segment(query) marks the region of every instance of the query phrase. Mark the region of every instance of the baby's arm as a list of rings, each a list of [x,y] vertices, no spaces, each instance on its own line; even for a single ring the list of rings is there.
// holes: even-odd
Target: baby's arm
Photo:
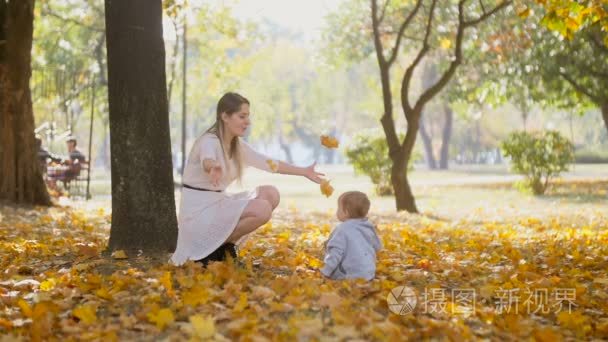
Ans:
[[[320,272],[326,277],[330,277],[334,272],[343,259],[347,244],[346,238],[342,232],[336,232],[330,239],[327,243],[327,247],[326,254],[324,258],[324,265]]]

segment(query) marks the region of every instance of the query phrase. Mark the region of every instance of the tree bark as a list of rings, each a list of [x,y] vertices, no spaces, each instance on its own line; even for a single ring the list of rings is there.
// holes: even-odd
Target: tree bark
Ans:
[[[412,119],[408,123],[405,139],[401,151],[394,156],[391,175],[391,180],[395,193],[397,210],[400,211],[405,210],[411,213],[419,213],[416,203],[409,181],[407,173],[407,166],[412,154],[419,128],[419,124],[420,114],[412,113]]]
[[[424,119],[421,119],[419,128],[420,134],[422,140],[425,153],[425,160],[429,169],[434,170],[437,168],[437,163],[433,151],[432,140],[429,134],[426,129],[426,127],[424,124]]]
[[[453,125],[453,111],[447,102],[444,106],[445,121],[443,129],[442,139],[442,143],[440,149],[440,157],[439,168],[443,170],[448,169],[449,159],[449,148],[451,137]]]
[[[34,132],[35,126],[29,82],[31,75],[31,54],[33,35],[34,12],[35,0],[26,0],[12,1],[0,0],[0,198],[14,203],[44,205],[52,205],[44,182],[38,160]]]
[[[134,251],[140,250],[147,254],[152,254],[173,251],[176,243],[177,227],[173,181],[165,67],[165,53],[162,30],[162,11],[161,0],[105,0],[108,64],[108,85],[112,188],[112,224],[108,249],[112,251],[120,249]]]
[[[279,136],[279,142],[280,148],[284,151],[288,163],[292,164],[294,163],[293,158],[289,144],[285,143],[281,133]]]

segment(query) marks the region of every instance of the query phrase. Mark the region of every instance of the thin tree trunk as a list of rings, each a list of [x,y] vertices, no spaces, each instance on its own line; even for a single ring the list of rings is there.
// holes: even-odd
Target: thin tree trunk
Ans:
[[[5,0],[0,0],[0,198],[16,203],[46,205],[52,205],[42,177],[37,155],[34,132],[35,127],[29,83],[31,75],[31,54],[33,35],[34,9],[35,1],[31,0],[10,1],[7,5]]]
[[[135,251],[142,250],[146,255],[174,251],[177,235],[177,225],[174,195],[165,66],[165,54],[162,30],[162,11],[161,0],[105,0],[108,62],[108,88],[110,124],[112,191],[112,222],[109,245],[109,251],[121,249]]]
[[[434,155],[433,151],[432,140],[429,134],[426,129],[424,122],[425,120],[422,118],[420,121],[420,126],[419,128],[420,134],[423,144],[425,155],[425,159],[430,170],[434,170],[438,167]]]
[[[449,104],[445,103],[444,106],[445,121],[443,129],[442,139],[442,143],[440,149],[440,157],[439,168],[443,170],[448,169],[449,159],[449,149],[452,131],[453,125],[453,111]]]
[[[606,102],[601,105],[602,118],[603,116],[604,123],[607,130],[608,132],[608,102]]]
[[[412,119],[408,122],[408,126],[404,142],[401,151],[397,154],[393,160],[391,179],[394,188],[396,200],[397,211],[405,210],[411,213],[418,213],[418,211],[411,187],[409,183],[407,172],[407,166],[412,154],[419,128],[419,122],[420,114],[411,114]]]
[[[179,43],[180,37],[177,33],[177,25],[175,21],[173,21],[174,29],[176,32],[175,40],[175,44],[173,47],[171,62],[169,67],[170,71],[170,78],[168,84],[168,97],[167,95],[169,107],[171,106],[172,92],[174,83],[176,78],[177,66],[177,58],[179,50]]]
[[[282,134],[280,134],[279,137],[279,144],[281,148],[284,152],[288,163],[293,164],[293,157],[288,143],[287,145],[284,141]]]

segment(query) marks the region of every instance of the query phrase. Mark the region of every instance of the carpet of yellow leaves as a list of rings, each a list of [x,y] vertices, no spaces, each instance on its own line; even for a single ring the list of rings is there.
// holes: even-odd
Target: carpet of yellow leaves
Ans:
[[[377,276],[373,281],[333,281],[322,278],[317,269],[322,265],[322,245],[336,221],[328,215],[282,211],[242,246],[239,262],[213,263],[205,270],[199,264],[189,263],[181,267],[170,266],[164,260],[133,256],[125,260],[99,255],[107,243],[110,217],[105,211],[81,212],[68,208],[33,209],[2,207],[0,216],[0,335],[23,340],[75,339],[84,340],[230,340],[242,337],[254,341],[281,340],[330,340],[481,339],[557,341],[564,339],[608,339],[608,218],[604,212],[582,218],[575,215],[539,219],[529,218],[506,222],[437,221],[426,217],[397,214],[371,217],[377,224],[385,249],[379,253]],[[541,310],[539,303],[511,302],[506,308],[497,306],[501,291],[519,290],[546,290],[550,294],[561,289],[573,289],[571,312],[555,309],[556,298],[548,297],[549,310]],[[389,311],[387,297],[397,286],[406,286],[418,293],[418,304],[412,313],[401,315]],[[474,289],[476,301],[466,310],[454,295],[456,289]],[[425,293],[443,294],[432,302],[422,300]],[[430,303],[442,310],[427,310]]]

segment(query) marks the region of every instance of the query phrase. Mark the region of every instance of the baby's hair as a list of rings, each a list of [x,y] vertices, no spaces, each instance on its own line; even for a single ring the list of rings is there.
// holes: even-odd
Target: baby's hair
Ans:
[[[342,205],[344,209],[348,214],[350,218],[365,218],[367,215],[370,208],[370,202],[366,194],[362,192],[358,191],[349,191],[344,193],[339,197],[338,202]]]

